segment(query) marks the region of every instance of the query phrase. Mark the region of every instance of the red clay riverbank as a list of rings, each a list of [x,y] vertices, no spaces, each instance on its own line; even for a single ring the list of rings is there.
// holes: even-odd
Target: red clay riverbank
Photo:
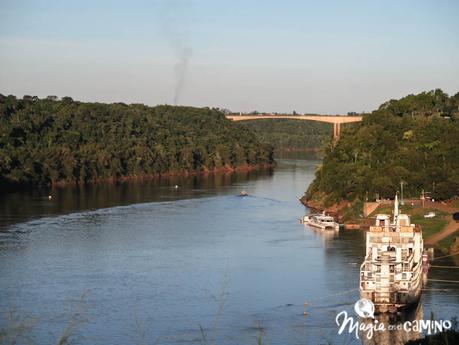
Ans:
[[[310,200],[306,200],[304,197],[300,199],[300,202],[307,207],[314,210],[319,211],[323,211],[336,217],[339,219],[342,215],[343,210],[351,205],[351,203],[347,201],[341,201],[340,203],[336,203],[328,207],[324,207],[324,206],[320,201]]]
[[[106,177],[94,178],[87,182],[75,181],[59,181],[51,184],[51,188],[58,187],[74,186],[82,184],[112,183],[119,183],[135,181],[143,181],[152,180],[160,178],[196,176],[197,175],[205,176],[211,174],[230,174],[236,172],[247,172],[264,169],[272,169],[276,164],[265,164],[249,165],[243,165],[235,167],[227,166],[211,169],[204,168],[200,170],[190,171],[182,170],[184,171],[171,171],[153,174],[146,174],[112,177]]]

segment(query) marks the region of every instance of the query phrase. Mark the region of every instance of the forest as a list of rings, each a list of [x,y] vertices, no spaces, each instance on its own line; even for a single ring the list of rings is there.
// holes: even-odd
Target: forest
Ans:
[[[303,121],[283,119],[265,119],[263,120],[257,120],[242,122],[241,123],[252,131],[255,132],[261,142],[271,144],[276,150],[283,151],[311,151],[320,149],[323,145],[324,136],[330,136],[332,131],[332,126],[329,124],[311,121]]]
[[[174,172],[188,172],[207,171],[220,168],[232,168],[250,165],[273,164],[273,148],[268,144],[262,144],[254,133],[238,123],[232,123],[217,109],[172,106],[162,105],[151,107],[140,104],[115,103],[111,104],[78,102],[67,96],[59,100],[55,97],[42,98],[25,96],[21,99],[11,96],[0,95],[0,187],[15,185],[51,185],[59,183],[85,183],[106,179],[152,175]]]
[[[313,200],[325,206],[345,200],[373,200],[378,197],[383,198],[393,198],[396,192],[400,190],[403,182],[405,197],[419,197],[422,191],[436,199],[443,200],[459,195],[459,92],[451,97],[439,89],[407,96],[398,100],[390,100],[371,113],[365,114],[362,123],[347,127],[337,142],[330,141],[325,148],[325,155],[321,166],[317,168],[315,179],[306,192],[303,201]]]

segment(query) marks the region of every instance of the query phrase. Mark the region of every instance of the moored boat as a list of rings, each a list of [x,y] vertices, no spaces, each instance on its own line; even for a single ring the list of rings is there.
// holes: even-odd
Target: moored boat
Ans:
[[[311,226],[325,230],[331,230],[338,231],[339,229],[339,223],[336,223],[333,217],[325,215],[325,213],[321,213],[323,214],[310,214],[306,215],[301,219],[301,223],[307,224]]]
[[[423,284],[423,274],[425,277],[428,263],[423,252],[423,240],[421,227],[411,223],[409,215],[399,213],[398,200],[396,195],[394,205],[393,220],[388,214],[377,214],[375,225],[370,227],[366,235],[366,255],[360,269],[360,292],[361,298],[366,298],[374,302],[376,313],[393,312],[414,305],[419,301]]]

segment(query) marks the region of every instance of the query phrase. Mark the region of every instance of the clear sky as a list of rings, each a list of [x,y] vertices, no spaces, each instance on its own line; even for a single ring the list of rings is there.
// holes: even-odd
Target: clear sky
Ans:
[[[406,1],[283,1],[221,0],[108,1],[86,0],[70,1],[0,0],[0,93],[20,96],[27,94],[43,97],[48,95],[69,96],[82,101],[141,103],[152,105],[163,103],[202,106],[228,108],[234,111],[286,111],[332,113],[345,113],[349,111],[370,111],[386,100],[439,87],[451,95],[459,91],[459,1]]]

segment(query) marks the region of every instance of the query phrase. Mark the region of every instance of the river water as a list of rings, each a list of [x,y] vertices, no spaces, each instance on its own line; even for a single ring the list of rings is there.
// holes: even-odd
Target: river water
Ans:
[[[0,200],[0,328],[11,330],[15,324],[22,326],[18,343],[52,344],[67,333],[75,344],[256,344],[260,338],[264,344],[360,344],[353,334],[338,334],[335,316],[343,310],[354,316],[353,306],[358,297],[359,265],[364,255],[364,234],[358,231],[320,232],[299,224],[296,220],[307,211],[298,201],[312,179],[318,159],[278,159],[278,166],[275,170],[225,175],[180,177],[157,181],[53,190],[48,200],[48,192],[26,192],[4,195]],[[459,291],[453,283],[429,282],[415,317],[429,319],[432,311],[436,318],[450,319],[458,313]],[[405,333],[386,332],[365,343],[391,344],[406,339]],[[436,270],[430,271],[430,277],[459,280],[458,270]],[[242,190],[247,190],[249,197],[236,196]]]

